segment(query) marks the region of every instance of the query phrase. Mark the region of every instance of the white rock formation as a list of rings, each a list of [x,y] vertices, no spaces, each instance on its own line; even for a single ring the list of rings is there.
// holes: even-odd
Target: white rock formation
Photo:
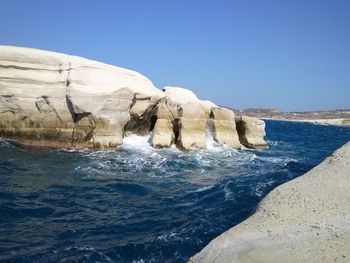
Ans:
[[[213,240],[200,252],[191,259],[190,263],[233,262],[284,262],[288,263],[315,262],[349,262],[350,258],[350,172],[350,142],[348,142],[319,165],[304,175],[286,183],[276,188],[266,196],[259,206],[255,214],[240,224],[227,231]]]
[[[188,150],[192,148],[206,148],[207,144],[206,133],[206,129],[209,117],[210,110],[200,103],[189,102],[181,105],[179,109],[179,118],[178,120],[179,134],[177,142],[178,147],[185,150]]]
[[[214,107],[218,107],[216,104],[208,100],[201,100],[190,90],[181,87],[177,87],[167,86],[163,88],[163,91],[167,97],[169,97],[175,104],[182,105],[189,103],[201,104],[204,107],[210,112],[210,108]]]
[[[265,133],[265,125],[264,121],[254,117],[242,116],[236,118],[236,126],[241,144],[249,148],[266,148],[267,144],[264,139]]]
[[[176,142],[179,132],[178,123],[179,113],[178,115],[179,108],[178,104],[174,103],[170,98],[166,96],[161,99],[155,108],[152,119],[155,124],[152,142],[153,147],[157,148],[161,148],[168,147]]]
[[[226,145],[232,148],[236,149],[240,149],[240,143],[238,135],[236,128],[235,118],[235,114],[230,110],[225,108],[213,107],[210,114],[213,133],[213,137],[215,141],[222,145]]]
[[[167,148],[171,146],[171,145],[175,143],[175,135],[173,129],[174,129],[173,125],[171,121],[167,119],[158,119],[155,125],[153,132],[152,146],[156,148]]]
[[[179,87],[174,87],[166,86],[163,90],[166,95],[175,106],[177,110],[177,117],[173,123],[173,127],[177,130],[176,143],[178,147],[184,150],[189,150],[192,148],[206,148],[207,142],[206,134],[210,118],[211,108],[217,108],[218,106],[212,102],[200,100],[192,91]],[[236,134],[238,133],[234,130]]]
[[[78,57],[52,52],[33,49],[7,46],[0,46],[0,136],[17,139],[27,144],[66,147],[111,147],[121,144],[125,125],[130,119],[129,109],[136,94],[147,94],[147,96],[165,96],[162,92],[153,86],[152,82],[137,72],[112,66]]]
[[[193,147],[206,148],[206,132],[210,124],[215,140],[220,144],[225,144],[234,148],[239,148],[235,126],[233,112],[221,108],[209,101],[202,101],[191,91],[183,88],[175,87],[165,87],[163,92],[156,88],[149,79],[138,73],[133,71],[78,57],[52,52],[34,49],[8,46],[0,46],[0,137],[17,140],[27,145],[40,146],[79,148],[92,147],[96,148],[115,147],[122,143],[123,137],[131,134],[146,135],[153,130],[153,146],[157,148],[168,147],[175,143],[180,149],[189,150]],[[252,148],[257,144],[251,143]]]
[[[191,102],[200,102],[200,101],[195,94],[191,91],[187,89],[181,87],[177,87],[167,86],[163,88],[163,91],[174,103],[179,104],[185,104]]]

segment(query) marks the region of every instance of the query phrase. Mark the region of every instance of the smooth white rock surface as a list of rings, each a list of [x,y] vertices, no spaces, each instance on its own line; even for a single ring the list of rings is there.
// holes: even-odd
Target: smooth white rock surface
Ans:
[[[283,262],[287,263],[310,262],[350,262],[350,142],[348,142],[319,165],[304,175],[286,183],[276,188],[265,197],[254,214],[240,224],[232,228],[213,240],[200,252],[191,258],[190,262],[212,263],[217,262]]]

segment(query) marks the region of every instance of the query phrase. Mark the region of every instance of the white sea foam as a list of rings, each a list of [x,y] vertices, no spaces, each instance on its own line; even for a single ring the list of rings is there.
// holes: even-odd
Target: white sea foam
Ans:
[[[273,163],[281,163],[285,164],[291,162],[297,162],[297,160],[289,157],[265,157],[259,156],[261,157],[256,157],[256,159],[258,159],[262,161]]]
[[[228,200],[233,201],[235,198],[234,193],[232,191],[228,186],[229,185],[225,185],[224,190],[223,188],[225,196],[225,201],[230,201]]]
[[[212,135],[212,133],[207,130],[206,135],[207,145],[207,149],[209,150],[213,150],[219,146],[217,142],[214,139]]]
[[[212,189],[214,187],[214,183],[213,185],[210,185],[198,188],[198,189],[191,191],[187,192],[190,193],[197,193],[206,191]]]
[[[122,147],[127,149],[131,149],[138,150],[144,152],[151,152],[151,151],[155,152],[159,151],[151,146],[151,142],[153,134],[151,132],[150,134],[146,136],[130,135],[126,137],[124,137]],[[198,154],[205,154],[205,152],[220,152],[229,150],[229,152],[234,151],[238,152],[237,151],[229,148],[226,146],[222,146],[217,143],[213,138],[211,135],[207,135],[207,148],[205,149],[199,149],[195,148],[191,149],[191,150],[189,154],[193,153]],[[181,151],[174,144],[170,146],[172,147],[161,149],[161,151],[166,152],[174,152],[180,153]]]
[[[146,136],[141,136],[133,134],[123,138],[123,146],[129,147],[142,149],[149,148],[151,147],[150,142],[150,140],[152,136],[152,134],[150,134]]]
[[[279,145],[283,143],[282,141],[273,141],[267,140],[267,142],[266,140],[267,144],[273,146],[271,145],[275,146]]]
[[[153,135],[151,132],[149,135],[145,136],[134,135],[134,134],[128,136],[123,138],[123,143],[121,147],[123,149],[131,150],[137,152],[146,153],[148,156],[153,157],[158,157],[159,155],[156,150],[156,149],[151,146],[151,140]]]
[[[191,181],[193,180],[188,178],[207,178],[203,186],[210,185],[223,174],[227,174],[228,171],[236,171],[236,173],[241,174],[242,166],[252,162],[252,164],[261,167],[268,163],[272,164],[271,169],[280,163],[285,164],[293,160],[285,157],[259,156],[261,154],[254,150],[237,150],[227,147],[218,145],[212,138],[208,137],[208,149],[193,149],[189,152],[183,152],[174,145],[170,148],[158,149],[153,148],[150,142],[152,134],[147,136],[130,135],[123,139],[123,145],[118,149],[99,151],[90,151],[86,152],[85,156],[89,157],[90,161],[88,165],[81,165],[75,169],[84,175],[86,179],[95,179],[100,178],[107,179],[111,179],[122,176],[132,171],[135,176],[142,174],[148,177],[172,177],[176,176],[185,177]],[[211,172],[216,168],[226,172],[220,173],[215,173]],[[231,198],[230,193],[226,194],[227,199]],[[118,173],[122,170],[122,174]]]

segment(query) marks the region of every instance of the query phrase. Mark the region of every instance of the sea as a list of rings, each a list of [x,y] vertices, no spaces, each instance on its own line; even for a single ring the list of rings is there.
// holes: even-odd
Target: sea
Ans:
[[[265,150],[254,150],[248,149],[234,150],[224,147],[219,147],[208,137],[208,149],[182,152],[173,147],[168,149],[153,149],[149,143],[149,137],[132,136],[125,138],[123,145],[117,149],[101,151],[85,150],[74,151],[66,149],[54,150],[42,150],[22,147],[15,143],[0,139],[0,262],[185,262],[217,236],[253,214],[259,202],[275,187],[304,174],[322,161],[340,146],[350,140],[350,127],[318,125],[307,123],[276,121],[266,121],[266,138],[269,147]]]

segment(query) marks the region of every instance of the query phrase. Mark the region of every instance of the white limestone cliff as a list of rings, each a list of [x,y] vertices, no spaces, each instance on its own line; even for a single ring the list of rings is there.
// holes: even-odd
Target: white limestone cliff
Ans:
[[[0,137],[16,140],[26,145],[50,147],[85,148],[96,148],[115,147],[121,144],[124,137],[131,134],[146,135],[153,130],[152,145],[157,148],[168,147],[174,144],[185,151],[195,147],[206,148],[206,133],[209,127],[214,138],[219,144],[225,144],[233,148],[240,148],[234,118],[234,113],[219,107],[211,102],[198,99],[194,93],[187,89],[176,87],[165,87],[163,92],[155,87],[151,81],[137,72],[74,56],[36,49],[8,46],[0,46]]]
[[[25,144],[65,147],[112,147],[121,144],[125,125],[130,119],[129,109],[136,94],[141,93],[150,96],[165,96],[162,92],[153,86],[152,82],[140,74],[136,72],[73,56],[35,49],[4,46],[0,46],[0,53],[0,108],[0,122],[1,136],[20,140]]]

